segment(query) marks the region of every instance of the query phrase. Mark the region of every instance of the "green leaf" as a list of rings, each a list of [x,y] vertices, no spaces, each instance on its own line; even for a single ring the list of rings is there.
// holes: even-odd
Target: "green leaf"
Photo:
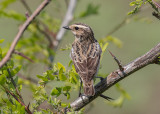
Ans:
[[[103,53],[106,49],[109,43],[105,43],[102,48]]]
[[[70,99],[70,95],[71,94],[67,93],[67,99]]]
[[[78,82],[76,75],[78,74],[74,74],[76,73],[70,71],[69,74],[69,78],[71,83],[77,84],[77,80]]]
[[[73,62],[71,59],[69,63],[68,62],[68,67],[70,67]]]
[[[18,66],[10,72],[12,73],[10,74],[14,75],[18,73],[21,69],[22,66],[20,65]]]
[[[157,62],[159,66],[160,64],[160,57],[158,57],[158,62]],[[159,53],[159,55],[160,55],[160,54]]]
[[[66,76],[63,74],[63,69],[62,67],[59,71],[59,78],[62,82],[63,81],[67,80]]]
[[[13,10],[5,11],[0,10],[0,17],[5,17],[14,19],[20,21],[24,21],[26,19],[25,16],[22,15],[18,13]]]
[[[5,84],[6,80],[6,78],[4,74],[0,75],[0,84],[3,85]]]
[[[143,3],[143,1],[135,1],[130,3],[131,6],[136,5],[134,9],[127,14],[129,15],[134,14],[138,12]]]
[[[66,71],[66,70],[64,66],[60,63],[58,62],[57,64],[58,70],[62,69],[65,73]]]
[[[49,80],[45,77],[40,75],[37,75],[38,78],[44,80],[42,81],[47,81]]]
[[[0,39],[0,43],[3,43],[4,39]]]
[[[64,88],[63,86],[63,91],[69,91],[71,88],[71,86],[65,86]]]
[[[14,80],[15,83],[18,84],[18,76],[16,76],[16,78]]]
[[[58,97],[61,93],[62,88],[58,87],[57,87],[53,89],[51,93],[52,96],[56,95]]]
[[[2,49],[0,47],[0,62],[2,58]]]
[[[4,9],[10,5],[12,3],[16,1],[17,0],[4,0],[1,2],[0,3],[1,8],[0,9]]]
[[[56,78],[52,75],[54,74],[50,74],[48,75],[50,80],[54,80]]]
[[[104,38],[103,37],[100,41],[100,45],[101,43],[110,42],[111,42],[115,44],[117,47],[121,48],[122,46],[122,41],[121,41],[117,38],[112,36],[108,36]]]
[[[54,73],[53,70],[49,70],[45,72],[44,75],[46,78],[48,76],[50,80],[54,80],[55,78],[53,74]]]
[[[120,91],[125,98],[130,99],[131,98],[129,94],[121,87],[119,83],[117,83],[116,86],[118,91]]]
[[[79,16],[77,17],[83,18],[81,17],[86,17],[92,15],[98,14],[98,11],[100,7],[99,5],[93,5],[91,2],[89,5],[88,3],[87,9],[85,11],[81,12]]]
[[[110,105],[116,107],[121,107],[123,103],[124,99],[125,98],[121,95],[119,98],[113,101],[109,102],[106,102]]]
[[[67,104],[63,103],[61,103],[62,108],[63,107],[67,107]]]
[[[132,2],[128,5],[133,6],[137,3],[134,1]]]

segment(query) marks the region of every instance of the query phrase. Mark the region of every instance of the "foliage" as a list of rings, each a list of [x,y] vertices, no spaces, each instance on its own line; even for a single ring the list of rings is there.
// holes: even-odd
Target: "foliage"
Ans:
[[[159,13],[158,7],[151,1],[153,0],[136,0],[132,2],[131,1],[130,6],[135,6],[135,8],[127,14],[129,15],[134,14],[140,11],[140,7],[141,8],[143,4],[149,3],[156,12]]]
[[[160,66],[160,57],[158,57],[158,62],[157,62]]]
[[[71,69],[67,70],[61,63],[58,63],[54,65],[53,69],[49,70],[48,70],[41,75],[36,75],[39,79],[39,85],[33,84],[31,82],[21,79],[17,76],[17,73],[21,70],[21,66],[16,67],[13,60],[10,60],[7,64],[7,66],[2,67],[0,70],[0,83],[2,92],[1,93],[1,100],[0,98],[1,103],[0,107],[1,107],[3,113],[7,113],[11,111],[14,113],[25,113],[25,111],[24,106],[21,105],[10,92],[14,94],[18,99],[19,97],[19,96],[16,89],[17,87],[20,92],[22,88],[22,84],[23,85],[31,86],[30,87],[33,93],[34,102],[33,100],[30,104],[30,105],[32,109],[36,114],[37,112],[38,114],[37,109],[41,107],[40,105],[45,102],[50,108],[46,110],[45,109],[41,109],[41,111],[45,113],[58,112],[62,113],[62,109],[67,106],[69,107],[69,103],[62,102],[62,100],[58,98],[60,95],[64,95],[67,99],[70,99],[70,92],[74,89],[78,88],[79,85],[78,80],[78,76],[73,65],[71,65]],[[47,94],[45,86],[46,87],[48,87],[48,83],[52,81],[54,81],[54,83],[59,83],[57,82],[64,83],[59,86],[55,85],[50,93],[51,94]],[[4,55],[3,54],[1,48],[0,51],[0,61]],[[8,100],[6,96],[6,94],[8,96]]]
[[[2,113],[6,113],[11,112],[21,114],[21,113],[25,113],[25,111],[24,106],[23,106],[11,96],[10,97],[10,92],[9,94],[8,89],[11,93],[16,94],[17,94],[17,89],[19,92],[22,88],[22,85],[20,84],[18,84],[18,78],[17,73],[20,71],[21,67],[22,66],[17,66],[17,67],[15,66],[13,60],[10,60],[5,66],[0,69],[0,84],[1,90],[0,95],[1,93],[0,104],[0,108],[2,109],[1,111]],[[1,61],[4,55],[0,47],[0,61]],[[18,95],[15,96],[18,97]],[[2,39],[1,42],[2,44]]]
[[[123,104],[125,99],[129,99],[128,100],[131,98],[129,94],[121,87],[119,83],[117,83],[115,87],[116,87],[116,88],[120,93],[121,94],[119,98],[113,101],[109,102],[106,102],[110,105],[116,107],[122,107]]]
[[[101,39],[100,42],[101,43],[110,42],[114,44],[119,48],[123,47],[122,46],[122,41],[121,41],[117,38],[112,36],[108,36],[106,37]]]
[[[128,13],[128,15],[133,14],[138,12],[143,3],[143,0],[137,0],[132,2],[131,1],[130,6],[135,6],[135,7],[132,11]]]
[[[91,15],[95,15],[99,13],[98,12],[100,6],[99,5],[95,5],[91,3],[89,3],[86,10],[80,13],[78,17],[80,18],[87,17]]]

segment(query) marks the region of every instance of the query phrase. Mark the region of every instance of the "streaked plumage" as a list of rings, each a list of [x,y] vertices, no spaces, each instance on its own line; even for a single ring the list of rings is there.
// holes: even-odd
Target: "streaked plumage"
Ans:
[[[79,75],[83,83],[84,94],[87,96],[92,96],[95,94],[94,85],[94,80],[93,82],[94,77],[96,74],[97,73],[100,60],[101,54],[101,48],[99,44],[95,38],[94,39],[94,34],[92,30],[88,25],[80,23],[76,23],[76,24],[71,25],[68,27],[63,27],[72,31],[75,37],[75,40],[72,45],[71,53],[71,57],[75,67],[76,71]]]

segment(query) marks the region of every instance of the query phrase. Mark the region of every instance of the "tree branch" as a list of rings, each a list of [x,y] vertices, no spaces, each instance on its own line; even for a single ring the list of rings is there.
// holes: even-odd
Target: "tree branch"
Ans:
[[[54,42],[52,40],[52,36],[54,39],[56,34],[49,30],[47,26],[41,21],[37,19],[36,18],[35,24],[39,32],[42,33],[45,37],[45,39],[46,37],[49,43],[49,48],[53,48],[54,46]],[[28,15],[32,14],[32,10],[31,9],[25,0],[21,0],[21,2],[25,8],[29,13]],[[39,26],[42,25],[44,29],[43,29]]]
[[[77,2],[77,0],[70,0],[67,11],[62,23],[59,31],[56,37],[56,40],[59,41],[61,40],[64,35],[66,31],[66,30],[61,27],[66,26],[72,21],[73,17],[74,10]]]
[[[24,102],[23,102],[13,93],[6,88],[4,86],[4,88],[6,92],[7,93],[11,95],[13,98],[14,96],[14,100],[15,98],[21,105],[25,107],[25,109],[28,114],[32,114],[32,113],[29,108],[30,102],[28,106],[25,105]]]
[[[125,69],[122,71],[119,69],[114,71],[107,76],[103,81],[98,83],[98,84],[95,85],[95,96],[88,97],[84,96],[78,98],[73,102],[72,102],[70,106],[76,111],[81,109],[82,108],[86,105],[93,101],[96,98],[105,91],[114,85],[121,80],[135,72],[146,66],[150,64],[155,64],[153,63],[157,64],[157,60],[159,60],[158,57],[160,57],[160,42],[158,45],[153,48],[145,54],[142,56],[136,59],[130,63],[123,67]]]
[[[30,24],[34,19],[47,5],[50,1],[51,0],[44,0],[34,12],[25,22],[21,27],[19,30],[19,31],[14,39],[14,41],[13,41],[9,50],[6,55],[2,60],[0,63],[0,68],[9,60],[12,54],[13,53],[16,46],[19,40],[24,32]]]
[[[28,60],[33,63],[35,62],[33,60],[22,53],[16,50],[14,50],[14,54],[16,54]]]

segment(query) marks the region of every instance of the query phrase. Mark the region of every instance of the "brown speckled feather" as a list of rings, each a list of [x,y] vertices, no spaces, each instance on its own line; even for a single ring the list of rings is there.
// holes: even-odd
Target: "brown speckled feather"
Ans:
[[[71,56],[72,59],[77,73],[78,73],[83,83],[84,94],[87,96],[92,96],[95,94],[94,85],[93,79],[96,74],[98,70],[99,63],[101,55],[101,51],[102,52],[98,42],[97,41],[94,37],[94,34],[92,30],[88,25],[80,23],[76,23],[69,26],[65,26],[64,28],[70,30],[71,30],[75,37],[75,40],[72,45]]]
[[[93,84],[93,79],[97,72],[100,60],[101,53],[101,49],[98,43],[99,42],[93,42],[95,43],[88,44],[87,49],[85,47],[84,49],[80,46],[82,45],[78,45],[78,48],[76,48],[76,43],[77,43],[79,42],[74,42],[72,46],[73,46],[71,53],[71,57],[73,61],[77,74],[78,73],[82,80],[84,86],[89,83]],[[82,52],[86,52],[87,53],[82,53]]]

